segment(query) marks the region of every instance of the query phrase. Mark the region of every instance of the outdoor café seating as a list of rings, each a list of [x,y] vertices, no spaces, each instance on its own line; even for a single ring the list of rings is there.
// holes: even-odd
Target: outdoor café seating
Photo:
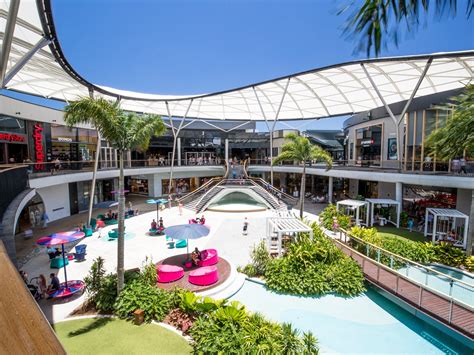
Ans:
[[[184,272],[183,268],[178,266],[172,265],[162,265],[164,264],[157,266],[157,272],[158,282],[162,283],[166,283],[176,281],[180,279],[184,276]]]
[[[198,266],[203,267],[214,265],[218,263],[218,253],[216,249],[205,249],[200,252],[200,257],[201,259],[197,261]]]
[[[187,241],[185,240],[178,240],[174,242],[172,241],[168,242],[168,247],[169,249],[178,248],[186,248],[187,246]]]
[[[211,285],[217,282],[219,278],[216,266],[208,266],[204,267],[201,267],[197,269],[190,272],[188,279],[189,283],[200,286],[204,286]]]

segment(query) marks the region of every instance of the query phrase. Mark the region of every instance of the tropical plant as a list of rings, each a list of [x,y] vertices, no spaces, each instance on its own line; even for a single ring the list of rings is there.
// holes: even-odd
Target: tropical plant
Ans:
[[[104,258],[99,257],[94,260],[88,275],[84,279],[86,286],[86,290],[88,297],[87,302],[95,307],[96,310],[102,313],[109,313],[113,311],[114,305],[117,295],[117,289],[116,287],[117,279],[115,274],[106,274],[104,263]]]
[[[416,30],[423,15],[427,16],[431,4],[434,4],[434,13],[437,18],[441,18],[446,14],[454,16],[457,12],[457,0],[366,0],[362,1],[351,1],[338,13],[341,14],[351,10],[345,30],[345,34],[356,35],[360,35],[358,50],[365,50],[368,57],[373,49],[377,57],[385,43],[386,36],[390,39],[397,45],[399,41],[401,25],[404,21],[408,32]],[[467,0],[466,15],[469,19],[473,6],[473,0]]]
[[[172,294],[166,291],[142,282],[142,280],[137,279],[126,286],[119,295],[115,304],[114,308],[117,315],[124,318],[127,318],[131,316],[135,310],[140,309],[144,311],[144,315],[145,321],[149,321],[155,319],[160,321],[169,313],[172,308]]]
[[[468,256],[465,261],[464,264],[466,268],[469,272],[474,272],[474,256]]]
[[[303,218],[305,194],[306,170],[306,161],[324,161],[328,170],[332,167],[332,159],[329,153],[327,152],[319,146],[311,144],[311,143],[307,137],[299,136],[293,133],[291,133],[285,136],[286,143],[282,147],[281,153],[272,161],[272,165],[276,165],[283,161],[294,161],[303,164],[303,171],[301,179],[300,204],[300,218]]]
[[[239,268],[239,271],[245,274],[250,277],[257,277],[264,276],[265,274],[266,267],[271,260],[271,258],[267,249],[266,245],[264,241],[260,241],[257,245],[254,245],[251,254],[251,263],[242,268]]]
[[[97,129],[101,137],[108,141],[118,151],[120,175],[119,174],[118,220],[117,267],[118,282],[117,283],[117,292],[120,293],[124,286],[124,220],[125,206],[124,183],[124,153],[129,150],[137,148],[146,149],[152,136],[158,136],[163,134],[166,129],[159,115],[144,115],[140,116],[135,113],[126,112],[119,108],[119,102],[111,102],[102,98],[93,98],[85,97],[69,103],[65,108],[65,114],[64,118],[67,125],[71,127],[80,124],[91,124]]]
[[[457,96],[450,99],[449,106],[443,107],[452,114],[452,118],[448,119],[446,125],[433,131],[427,138],[425,144],[425,148],[428,154],[446,161],[453,158],[466,156],[470,157],[474,156],[474,84],[466,86],[463,92]]]
[[[433,256],[432,261],[454,267],[458,267],[466,263],[467,259],[465,253],[461,250],[455,247],[448,243],[442,242],[433,246]]]
[[[151,286],[155,286],[157,282],[157,276],[156,265],[153,263],[151,258],[146,257],[146,258],[140,271],[140,276],[139,276],[142,282]]]
[[[365,291],[363,274],[356,262],[345,255],[334,244],[321,230],[317,225],[313,223],[313,241],[307,236],[303,236],[290,245],[288,252],[283,257],[274,259],[267,265],[265,275],[266,285],[269,289],[281,292],[298,295],[321,295],[333,292],[347,296],[354,296]]]
[[[324,228],[329,230],[333,230],[333,222],[334,222],[333,218],[336,217],[339,228],[346,230],[350,225],[351,217],[347,216],[342,213],[338,211],[336,205],[330,203],[319,215],[319,219]]]

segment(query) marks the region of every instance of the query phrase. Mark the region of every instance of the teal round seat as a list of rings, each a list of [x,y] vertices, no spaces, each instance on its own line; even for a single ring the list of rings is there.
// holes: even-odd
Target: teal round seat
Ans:
[[[57,257],[53,259],[52,258],[50,264],[50,268],[54,268],[59,269],[64,267],[64,266],[69,264],[69,262],[67,258],[63,259],[62,257]]]
[[[109,231],[108,234],[109,239],[117,239],[118,237],[118,231],[116,230],[111,230],[113,231]]]
[[[185,240],[177,240],[175,244],[175,248],[186,248],[187,246],[187,241]]]

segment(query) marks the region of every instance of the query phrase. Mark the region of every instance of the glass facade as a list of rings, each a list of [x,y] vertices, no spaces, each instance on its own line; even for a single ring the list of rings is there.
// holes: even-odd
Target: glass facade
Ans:
[[[444,127],[450,117],[450,111],[439,109],[428,109],[407,113],[406,120],[405,143],[406,141],[404,162],[406,170],[433,171],[431,170],[441,171],[445,171],[449,170],[449,162],[441,161],[435,157],[428,156],[424,144],[428,136],[436,129]]]
[[[51,125],[51,153],[52,159],[58,158],[62,163],[65,168],[77,169],[81,165],[75,164],[78,162],[89,161],[94,160],[97,141],[97,132],[94,130],[78,128],[71,128],[59,125]]]
[[[356,130],[356,146],[355,148],[357,164],[362,165],[380,165],[381,161],[382,147],[382,124],[361,128]]]

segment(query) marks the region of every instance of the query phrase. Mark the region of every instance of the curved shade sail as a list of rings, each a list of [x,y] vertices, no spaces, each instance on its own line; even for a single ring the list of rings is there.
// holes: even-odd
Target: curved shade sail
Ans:
[[[38,2],[24,1],[20,3],[13,33],[10,53],[7,62],[3,87],[8,89],[48,98],[68,101],[89,95],[89,91],[93,90],[95,94],[113,100],[120,98],[122,108],[131,111],[153,113],[167,116],[227,120],[276,120],[311,119],[349,114],[368,110],[385,105],[379,95],[389,104],[409,99],[426,68],[426,74],[414,96],[418,97],[464,87],[473,79],[474,63],[474,51],[443,53],[406,57],[371,59],[328,66],[227,91],[210,94],[187,96],[159,95],[140,93],[116,89],[88,82],[73,69],[62,52],[54,24],[50,1],[44,0]],[[0,0],[0,43],[8,37],[8,22],[11,0]]]

